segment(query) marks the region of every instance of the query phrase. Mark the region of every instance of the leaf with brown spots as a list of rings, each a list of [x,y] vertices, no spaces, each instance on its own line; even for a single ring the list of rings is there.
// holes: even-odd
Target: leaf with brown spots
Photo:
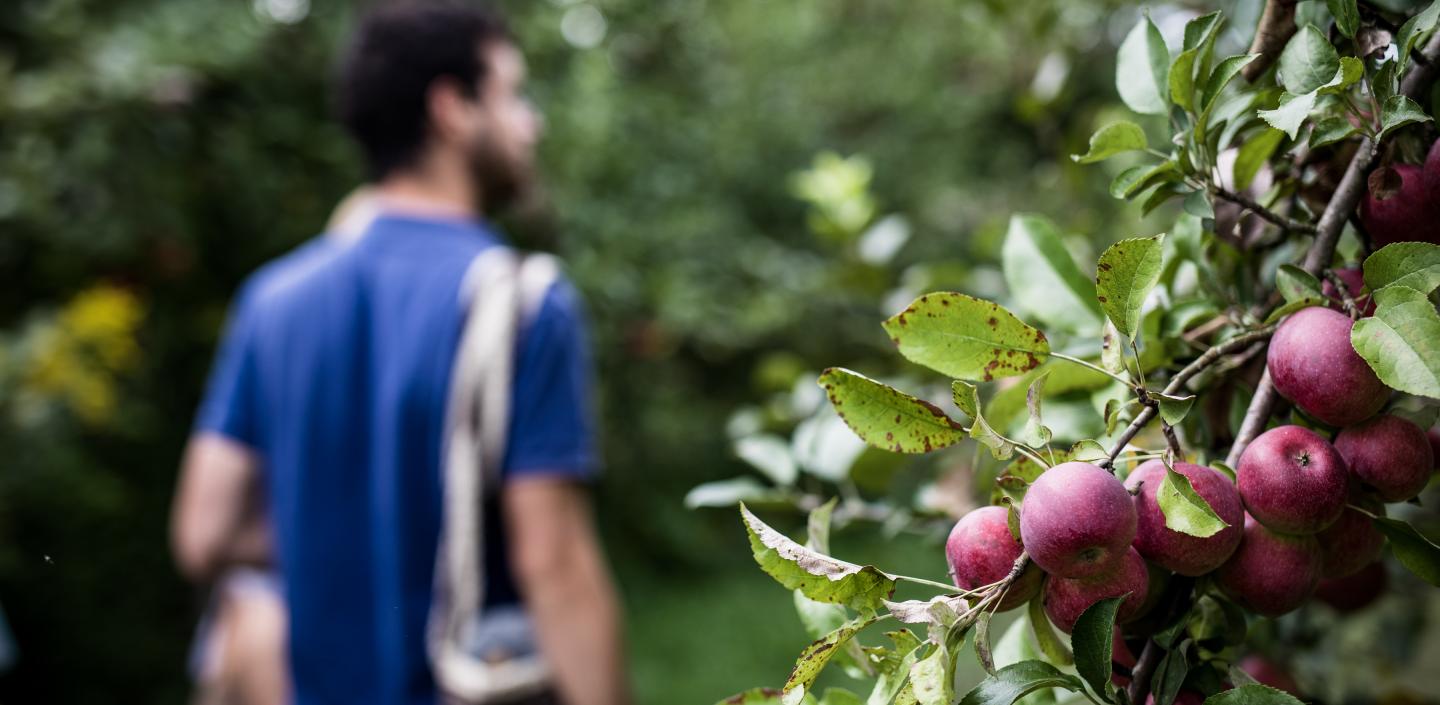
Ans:
[[[1114,244],[1103,253],[1099,261],[1096,279],[1097,298],[1106,314],[1119,332],[1133,340],[1139,331],[1141,310],[1145,300],[1158,282],[1162,271],[1164,234],[1148,238],[1125,239]]]
[[[954,445],[966,437],[965,427],[950,418],[935,405],[843,368],[829,368],[817,380],[825,390],[832,404],[843,420],[862,440],[875,447],[901,453],[924,453]]]
[[[798,590],[811,600],[844,605],[862,613],[874,612],[884,608],[884,600],[890,596],[895,586],[894,578],[871,566],[863,566],[843,561],[805,547],[762,522],[742,503],[740,509],[756,561],[764,571],[788,589]]]
[[[907,359],[954,378],[983,381],[1022,374],[1038,366],[1050,353],[1049,341],[1042,332],[1026,324],[1012,313],[995,303],[952,292],[938,292],[920,296],[904,311],[884,322],[884,328],[897,343],[900,353]]]
[[[878,615],[872,615],[868,617],[852,620],[813,642],[801,653],[783,689],[782,702],[786,705],[796,705],[801,702],[807,691],[832,657],[839,651],[839,647],[847,642],[862,629],[878,620]]]

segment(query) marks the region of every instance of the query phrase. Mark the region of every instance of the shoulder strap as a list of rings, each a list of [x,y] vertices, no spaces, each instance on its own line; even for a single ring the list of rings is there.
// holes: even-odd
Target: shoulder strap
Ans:
[[[537,317],[547,292],[558,276],[558,261],[547,255],[521,256],[506,247],[490,247],[477,256],[462,282],[461,296],[468,309],[453,363],[442,454],[443,514],[436,569],[435,591],[427,640],[436,682],[442,691],[463,702],[480,703],[540,690],[548,680],[548,670],[538,659],[491,664],[483,662],[463,649],[469,631],[478,619],[483,598],[484,541],[483,536],[485,497],[498,489],[509,424],[511,393],[520,330]]]

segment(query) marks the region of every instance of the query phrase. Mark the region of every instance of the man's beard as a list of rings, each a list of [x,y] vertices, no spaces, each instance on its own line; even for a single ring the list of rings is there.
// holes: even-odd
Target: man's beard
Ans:
[[[470,155],[470,167],[477,189],[476,195],[483,210],[492,214],[526,203],[533,193],[535,180],[533,166],[511,157],[496,145],[488,141],[482,141]]]

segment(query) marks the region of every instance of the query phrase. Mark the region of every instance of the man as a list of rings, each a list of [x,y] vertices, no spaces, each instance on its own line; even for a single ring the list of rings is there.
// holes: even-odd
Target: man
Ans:
[[[290,689],[295,703],[434,703],[438,695],[425,648],[442,514],[441,452],[451,366],[468,303],[461,298],[461,280],[477,254],[502,242],[483,218],[525,192],[539,120],[522,96],[524,60],[496,18],[478,8],[435,2],[411,2],[380,8],[363,20],[342,67],[339,87],[341,116],[368,158],[377,215],[357,241],[320,237],[254,274],[238,296],[185,460],[176,504],[173,537],[179,563],[187,575],[202,581],[261,552],[246,517],[246,493],[257,484],[266,487],[269,523],[288,613]],[[588,350],[582,315],[574,290],[562,282],[552,287],[518,337],[507,449],[496,506],[486,512],[484,608],[502,614],[522,603],[561,702],[571,705],[608,705],[625,701],[618,603],[594,532],[584,486],[596,465],[589,410]]]

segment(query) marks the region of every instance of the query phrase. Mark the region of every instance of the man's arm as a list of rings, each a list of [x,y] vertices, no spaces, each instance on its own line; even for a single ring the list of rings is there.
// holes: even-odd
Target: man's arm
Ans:
[[[620,608],[593,524],[586,490],[576,482],[557,476],[518,477],[507,482],[503,493],[503,510],[512,566],[523,598],[536,627],[540,647],[554,674],[560,697],[566,705],[622,705],[630,699],[625,675]]]
[[[180,480],[172,508],[171,525],[172,550],[183,574],[198,582],[209,580],[228,563],[267,563],[271,554],[268,524],[255,509],[255,494],[258,483],[258,458],[248,447],[218,434],[202,432],[192,436],[186,449]]]

